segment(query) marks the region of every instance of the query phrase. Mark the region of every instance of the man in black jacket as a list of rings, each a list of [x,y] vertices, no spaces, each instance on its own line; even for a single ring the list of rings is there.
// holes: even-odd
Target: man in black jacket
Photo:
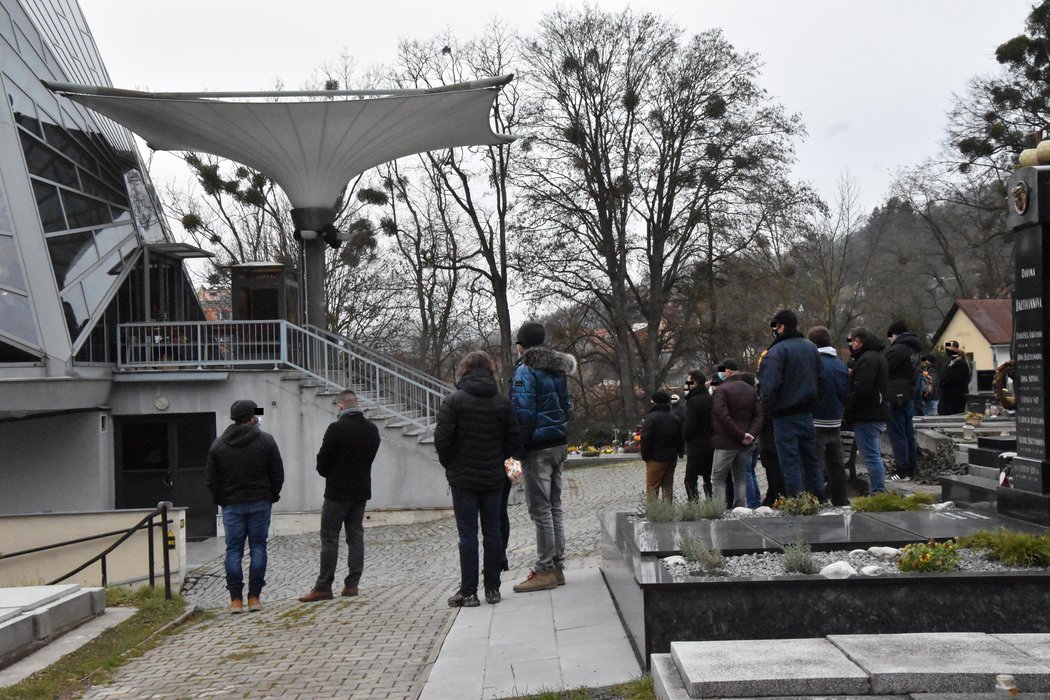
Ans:
[[[673,500],[673,479],[677,460],[683,448],[682,424],[671,412],[670,395],[663,391],[656,391],[651,398],[651,406],[643,422],[641,433],[640,455],[646,466],[646,499],[662,497],[667,503]]]
[[[237,614],[243,611],[243,578],[242,559],[246,538],[250,549],[248,604],[249,611],[261,611],[260,595],[265,582],[267,563],[267,539],[273,502],[278,502],[284,479],[283,462],[274,438],[258,428],[259,416],[262,412],[252,400],[237,400],[231,406],[230,419],[234,421],[210,446],[206,468],[206,483],[215,503],[221,506],[226,545],[225,566],[227,586],[231,596],[230,611]]]
[[[971,377],[971,370],[965,354],[961,350],[958,341],[953,340],[946,343],[945,352],[948,359],[947,363],[942,370],[939,378],[940,398],[938,409],[938,415],[950,415],[964,412],[966,408],[966,398]]]
[[[888,414],[887,397],[889,391],[888,368],[886,359],[882,352],[884,345],[880,339],[863,327],[855,327],[849,334],[847,340],[853,360],[843,420],[852,425],[859,454],[865,461],[868,473],[871,493],[885,492],[883,463],[880,450],[880,435],[885,431]]]
[[[359,407],[356,392],[345,390],[336,395],[335,402],[338,409],[338,419],[328,426],[316,459],[316,470],[326,481],[320,528],[320,572],[313,589],[298,600],[302,603],[333,599],[332,585],[334,580],[338,555],[340,533],[344,528],[348,549],[348,570],[341,593],[343,597],[358,595],[364,560],[363,520],[366,504],[371,496],[371,467],[380,445],[378,428],[366,418]]]
[[[888,369],[890,416],[888,431],[896,465],[896,473],[890,478],[895,481],[909,481],[914,476],[917,464],[917,449],[913,419],[915,390],[920,369],[921,345],[917,336],[908,330],[905,320],[897,320],[890,325],[886,334],[890,344],[885,353]]]
[[[687,500],[699,500],[698,480],[702,476],[704,494],[710,498],[712,494],[712,463],[714,449],[712,443],[712,417],[713,401],[706,385],[707,379],[701,370],[691,370],[686,381],[686,408],[683,432],[687,462],[684,483]]]

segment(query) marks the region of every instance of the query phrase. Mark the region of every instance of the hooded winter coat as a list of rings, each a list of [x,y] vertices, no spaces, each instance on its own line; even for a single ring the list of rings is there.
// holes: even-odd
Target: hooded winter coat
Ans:
[[[711,444],[713,429],[712,421],[713,399],[705,387],[700,387],[689,392],[686,401],[686,412],[683,427],[683,436],[688,453],[698,453],[704,449],[711,449]]]
[[[510,396],[518,421],[521,434],[522,453],[567,444],[568,424],[571,417],[571,401],[568,393],[567,375],[576,371],[576,360],[571,356],[542,345],[528,348],[522,355],[514,375]]]
[[[260,431],[254,424],[232,424],[214,441],[209,450],[205,473],[207,487],[211,493],[215,504],[224,506],[233,504],[263,501],[275,502],[279,500],[284,478],[283,462],[277,445],[271,434]]]
[[[337,419],[328,426],[316,459],[316,470],[326,481],[324,495],[325,499],[342,502],[368,501],[371,497],[371,467],[380,445],[379,429],[364,416],[360,409],[350,407],[340,412]]]
[[[889,403],[894,406],[903,406],[914,399],[918,373],[920,368],[921,346],[919,339],[914,333],[904,332],[896,336],[885,353],[888,367],[889,391]]]
[[[948,415],[965,411],[966,407],[966,400],[971,374],[969,363],[963,355],[957,354],[950,357],[949,361],[942,371],[938,380],[941,393],[938,411],[939,415]]]
[[[844,420],[850,423],[867,422],[886,422],[889,415],[887,399],[889,382],[887,361],[882,351],[884,346],[881,340],[872,335],[857,351],[853,352],[854,363],[850,373]]]
[[[681,423],[672,410],[670,404],[654,404],[650,408],[645,418],[641,429],[640,456],[645,461],[675,464],[683,448],[682,429]]]
[[[457,390],[445,398],[441,405],[434,434],[434,442],[439,461],[446,470],[446,476],[451,486],[478,491],[502,489],[506,482],[504,461],[519,450],[519,426],[510,400],[499,392],[498,385],[490,373],[482,368],[468,371],[457,384]]]

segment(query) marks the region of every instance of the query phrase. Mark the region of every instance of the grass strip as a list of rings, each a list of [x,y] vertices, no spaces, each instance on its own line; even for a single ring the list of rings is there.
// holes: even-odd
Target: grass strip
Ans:
[[[75,651],[63,657],[50,666],[35,673],[15,685],[0,689],[0,700],[46,700],[75,697],[95,685],[103,684],[111,679],[116,669],[130,659],[153,647],[162,639],[194,616],[187,612],[181,596],[175,595],[172,600],[165,600],[162,589],[153,589],[145,586],[138,589],[106,588],[106,607],[128,606],[137,608],[137,612],[125,621],[104,631],[97,637]]]

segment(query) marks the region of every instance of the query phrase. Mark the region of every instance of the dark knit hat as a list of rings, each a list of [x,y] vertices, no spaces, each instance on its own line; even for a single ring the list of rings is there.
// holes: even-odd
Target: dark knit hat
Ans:
[[[664,391],[657,391],[652,395],[651,400],[654,404],[669,404],[671,399],[669,394]]]
[[[721,372],[727,370],[734,371],[739,371],[739,365],[734,359],[730,358],[726,358],[719,363],[715,368],[716,372]]]
[[[782,324],[789,329],[796,329],[798,326],[798,319],[795,313],[789,309],[781,309],[774,314],[771,321],[771,325],[775,328],[777,326]]]
[[[887,337],[896,336],[908,331],[907,323],[903,320],[895,320],[889,325],[887,332]]]
[[[542,324],[534,322],[526,322],[519,329],[516,342],[526,348],[544,344],[545,339],[545,331]]]
[[[262,412],[258,410],[257,404],[250,400],[238,400],[231,405],[230,414],[230,419],[237,423],[243,423],[248,421],[254,415]]]

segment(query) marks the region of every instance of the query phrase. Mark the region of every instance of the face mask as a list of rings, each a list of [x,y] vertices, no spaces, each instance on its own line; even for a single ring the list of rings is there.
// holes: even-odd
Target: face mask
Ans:
[[[260,415],[257,420],[256,427],[258,430],[262,431],[263,427],[263,419]]]
[[[726,376],[724,372],[720,371],[721,372],[717,372],[717,375],[719,380],[724,382],[726,378]]]
[[[945,353],[949,356],[953,356],[955,355],[957,351],[953,349],[949,348],[946,348]]]

